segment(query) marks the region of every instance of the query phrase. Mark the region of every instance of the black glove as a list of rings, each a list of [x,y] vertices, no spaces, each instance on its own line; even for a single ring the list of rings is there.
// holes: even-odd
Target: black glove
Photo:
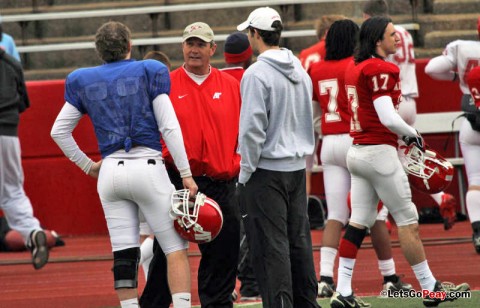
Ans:
[[[245,184],[242,184],[238,182],[236,182],[235,189],[235,197],[239,198],[239,197],[242,193],[242,191],[245,186]]]
[[[407,136],[403,136],[402,139],[406,144],[406,145],[411,146],[409,145],[413,144],[423,152],[425,151],[425,145],[423,137],[417,132],[418,135],[414,137]]]

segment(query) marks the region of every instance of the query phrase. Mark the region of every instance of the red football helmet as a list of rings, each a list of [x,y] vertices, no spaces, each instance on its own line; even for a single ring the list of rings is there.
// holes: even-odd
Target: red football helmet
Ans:
[[[412,144],[412,145],[405,148],[405,155],[404,168],[408,175],[409,181],[412,186],[421,191],[431,194],[440,192],[446,189],[453,179],[454,169],[451,163],[445,159],[435,151],[430,149],[423,152]]]
[[[214,200],[199,192],[195,198],[190,198],[188,189],[177,190],[172,194],[170,215],[174,221],[174,227],[181,237],[191,242],[200,243],[206,243],[212,241],[219,233],[223,224],[223,216],[220,207]]]

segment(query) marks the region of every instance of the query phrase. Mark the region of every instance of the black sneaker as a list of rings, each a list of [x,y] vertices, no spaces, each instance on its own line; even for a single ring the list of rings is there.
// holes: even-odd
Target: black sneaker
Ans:
[[[45,232],[42,230],[35,230],[31,232],[30,237],[28,248],[29,248],[32,254],[32,261],[34,268],[38,270],[44,266],[48,261],[49,255],[49,251],[47,245],[47,238]]]
[[[231,295],[232,301],[235,302],[238,298],[238,294],[236,290],[233,290],[232,294]]]
[[[383,283],[383,290],[388,290],[397,291],[401,290],[408,291],[412,289],[413,288],[411,284],[403,282],[399,276],[397,275],[396,275],[398,280],[395,283],[390,281],[386,282]]]
[[[345,297],[340,294],[341,293],[335,292],[332,297],[330,301],[330,307],[333,308],[343,308],[345,307],[350,308],[371,307],[371,305],[370,304],[365,302],[352,294],[352,295]]]
[[[320,281],[319,283],[318,281],[318,297],[323,298],[328,298],[332,297],[335,289],[335,285],[324,281]]]
[[[476,252],[480,254],[480,233],[474,233],[472,236],[473,245],[474,245]]]
[[[456,285],[450,282],[444,282],[436,281],[435,286],[433,292],[443,291],[448,293],[451,292],[466,291],[470,290],[470,286],[466,283],[462,283],[458,285]],[[424,306],[429,307],[435,307],[439,305],[439,304],[443,302],[452,301],[456,300],[456,298],[446,297],[444,299],[438,298],[431,298],[431,297],[427,295],[423,300],[423,302]]]
[[[261,301],[262,299],[260,295],[258,294],[259,295],[249,296],[241,296],[240,300],[241,302],[250,301]]]

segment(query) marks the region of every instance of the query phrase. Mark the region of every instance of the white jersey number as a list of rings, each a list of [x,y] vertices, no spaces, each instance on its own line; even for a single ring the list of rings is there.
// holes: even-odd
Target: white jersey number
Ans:
[[[319,62],[322,60],[320,54],[318,53],[314,53],[309,55],[305,58],[304,66],[305,70],[309,71],[308,70],[311,64]]]
[[[350,131],[358,132],[362,131],[362,130],[358,117],[358,111],[359,103],[357,91],[355,86],[346,86],[347,95],[352,115],[351,118],[350,127]]]
[[[373,91],[376,92],[380,90],[378,89],[386,90],[389,78],[389,75],[387,74],[381,74],[378,76],[376,75],[372,77],[373,87]],[[379,80],[377,79],[381,79],[380,80],[381,85],[379,89]]]
[[[471,94],[475,100],[480,100],[480,92],[477,88],[473,87],[472,89],[471,87]]]
[[[337,101],[339,89],[337,79],[331,79],[327,80],[323,80],[319,81],[320,95],[328,95],[329,99],[328,103],[327,112],[325,115],[325,123],[332,122],[336,122],[341,121],[341,117],[339,112],[337,111],[338,107],[338,103]]]

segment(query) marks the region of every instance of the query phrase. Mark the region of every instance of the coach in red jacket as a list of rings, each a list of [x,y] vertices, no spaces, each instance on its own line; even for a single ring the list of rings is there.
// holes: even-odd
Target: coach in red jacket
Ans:
[[[240,157],[236,152],[239,123],[240,105],[240,97],[239,82],[231,76],[211,66],[210,61],[216,50],[213,31],[206,23],[196,22],[186,27],[183,34],[182,48],[185,62],[182,66],[171,73],[171,88],[170,97],[180,124],[192,173],[200,191],[216,201],[220,205],[224,219],[222,231],[212,242],[199,245],[202,256],[198,272],[198,289],[202,307],[233,307],[231,294],[235,287],[237,263],[239,252],[239,215],[234,202],[235,183],[239,172]],[[146,287],[141,302],[141,307],[170,307],[165,303],[165,276],[149,274]],[[172,158],[167,148],[164,148],[163,154],[172,183],[179,189],[183,188],[178,172],[174,168]],[[162,251],[157,249],[149,272],[161,272],[166,268]]]

